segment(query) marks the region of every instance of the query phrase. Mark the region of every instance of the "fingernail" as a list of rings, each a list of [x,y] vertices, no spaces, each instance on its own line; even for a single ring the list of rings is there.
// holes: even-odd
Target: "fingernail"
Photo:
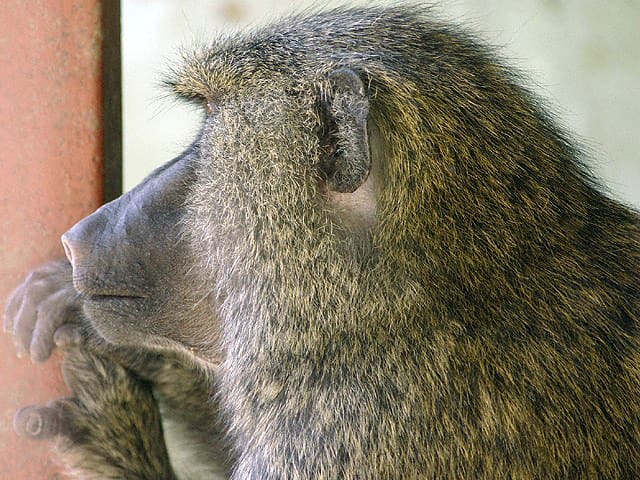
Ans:
[[[42,433],[43,427],[43,420],[41,415],[35,413],[29,415],[25,423],[25,431],[30,435],[34,437],[38,436]]]
[[[32,363],[41,363],[47,360],[50,354],[50,352],[43,351],[39,349],[33,349],[32,347],[31,356]]]
[[[16,345],[16,354],[18,358],[23,358],[25,357],[27,352],[26,351],[21,345]]]

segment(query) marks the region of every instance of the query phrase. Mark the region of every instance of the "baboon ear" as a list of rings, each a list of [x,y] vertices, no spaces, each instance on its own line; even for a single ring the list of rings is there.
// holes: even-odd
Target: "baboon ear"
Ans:
[[[326,88],[322,89],[320,101],[322,123],[320,137],[321,155],[319,168],[330,190],[341,192],[353,192],[367,179],[371,165],[367,133],[367,118],[369,105],[362,80],[353,70],[342,68],[332,72],[327,79]]]

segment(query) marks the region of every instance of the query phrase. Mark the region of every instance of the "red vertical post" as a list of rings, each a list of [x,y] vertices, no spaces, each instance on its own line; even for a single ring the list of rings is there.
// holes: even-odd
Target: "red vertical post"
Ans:
[[[3,0],[0,10],[0,135],[0,309],[11,291],[31,269],[46,261],[64,256],[59,236],[78,220],[95,209],[103,200],[103,62],[103,9],[100,0],[65,0],[56,2]],[[15,410],[28,404],[42,404],[68,393],[59,373],[60,358],[57,354],[45,364],[34,364],[28,359],[17,359],[9,334],[0,334],[0,478],[15,479],[60,478],[49,452],[51,445],[18,438],[13,431],[12,421]]]

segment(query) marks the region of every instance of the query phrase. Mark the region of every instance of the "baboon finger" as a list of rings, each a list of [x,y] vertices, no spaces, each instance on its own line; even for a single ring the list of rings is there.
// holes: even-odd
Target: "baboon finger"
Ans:
[[[53,340],[56,346],[62,350],[67,350],[81,345],[83,341],[82,333],[78,325],[69,323],[70,324],[64,324],[58,328],[56,330],[53,335]]]
[[[16,349],[19,356],[23,356],[29,351],[31,340],[37,317],[37,309],[42,299],[46,297],[50,286],[45,281],[30,282],[26,287],[22,299],[21,304],[13,321],[13,338]]]
[[[20,308],[27,285],[26,283],[21,283],[10,295],[5,307],[3,314],[3,330],[6,332],[12,331],[16,315]]]
[[[29,406],[21,409],[15,414],[13,421],[14,429],[18,435],[29,438],[40,440],[52,438],[60,433],[60,409],[49,406]]]
[[[31,339],[30,349],[32,361],[41,362],[48,359],[55,345],[54,338],[55,333],[60,325],[67,321],[70,307],[70,301],[68,292],[64,290],[60,290],[47,298],[37,307],[36,316],[37,316],[35,325]]]

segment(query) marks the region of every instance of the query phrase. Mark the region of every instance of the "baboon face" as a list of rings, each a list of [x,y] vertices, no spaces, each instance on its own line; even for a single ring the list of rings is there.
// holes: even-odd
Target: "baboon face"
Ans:
[[[213,316],[206,298],[195,299],[199,293],[185,287],[189,265],[186,260],[188,247],[181,237],[181,226],[187,189],[193,178],[192,165],[196,154],[192,148],[185,153],[154,172],[138,186],[118,199],[105,205],[70,229],[62,238],[66,253],[73,267],[74,286],[82,297],[84,312],[103,336],[108,340],[118,344],[181,348],[186,347],[208,357],[212,355],[212,343],[191,345],[189,339],[201,318]]]
[[[270,271],[286,285],[289,278],[296,279],[307,263],[317,261],[320,255],[333,251],[337,257],[361,251],[376,212],[367,130],[368,109],[360,76],[349,70],[331,71],[314,84],[303,80],[290,81],[258,76],[239,84],[233,95],[201,99],[207,110],[199,137],[185,153],[153,173],[129,193],[104,206],[66,232],[62,240],[74,272],[74,286],[85,298],[84,311],[106,339],[117,344],[136,345],[185,350],[208,362],[219,360],[219,326],[216,311],[231,286],[246,291],[259,282],[260,272]]]

